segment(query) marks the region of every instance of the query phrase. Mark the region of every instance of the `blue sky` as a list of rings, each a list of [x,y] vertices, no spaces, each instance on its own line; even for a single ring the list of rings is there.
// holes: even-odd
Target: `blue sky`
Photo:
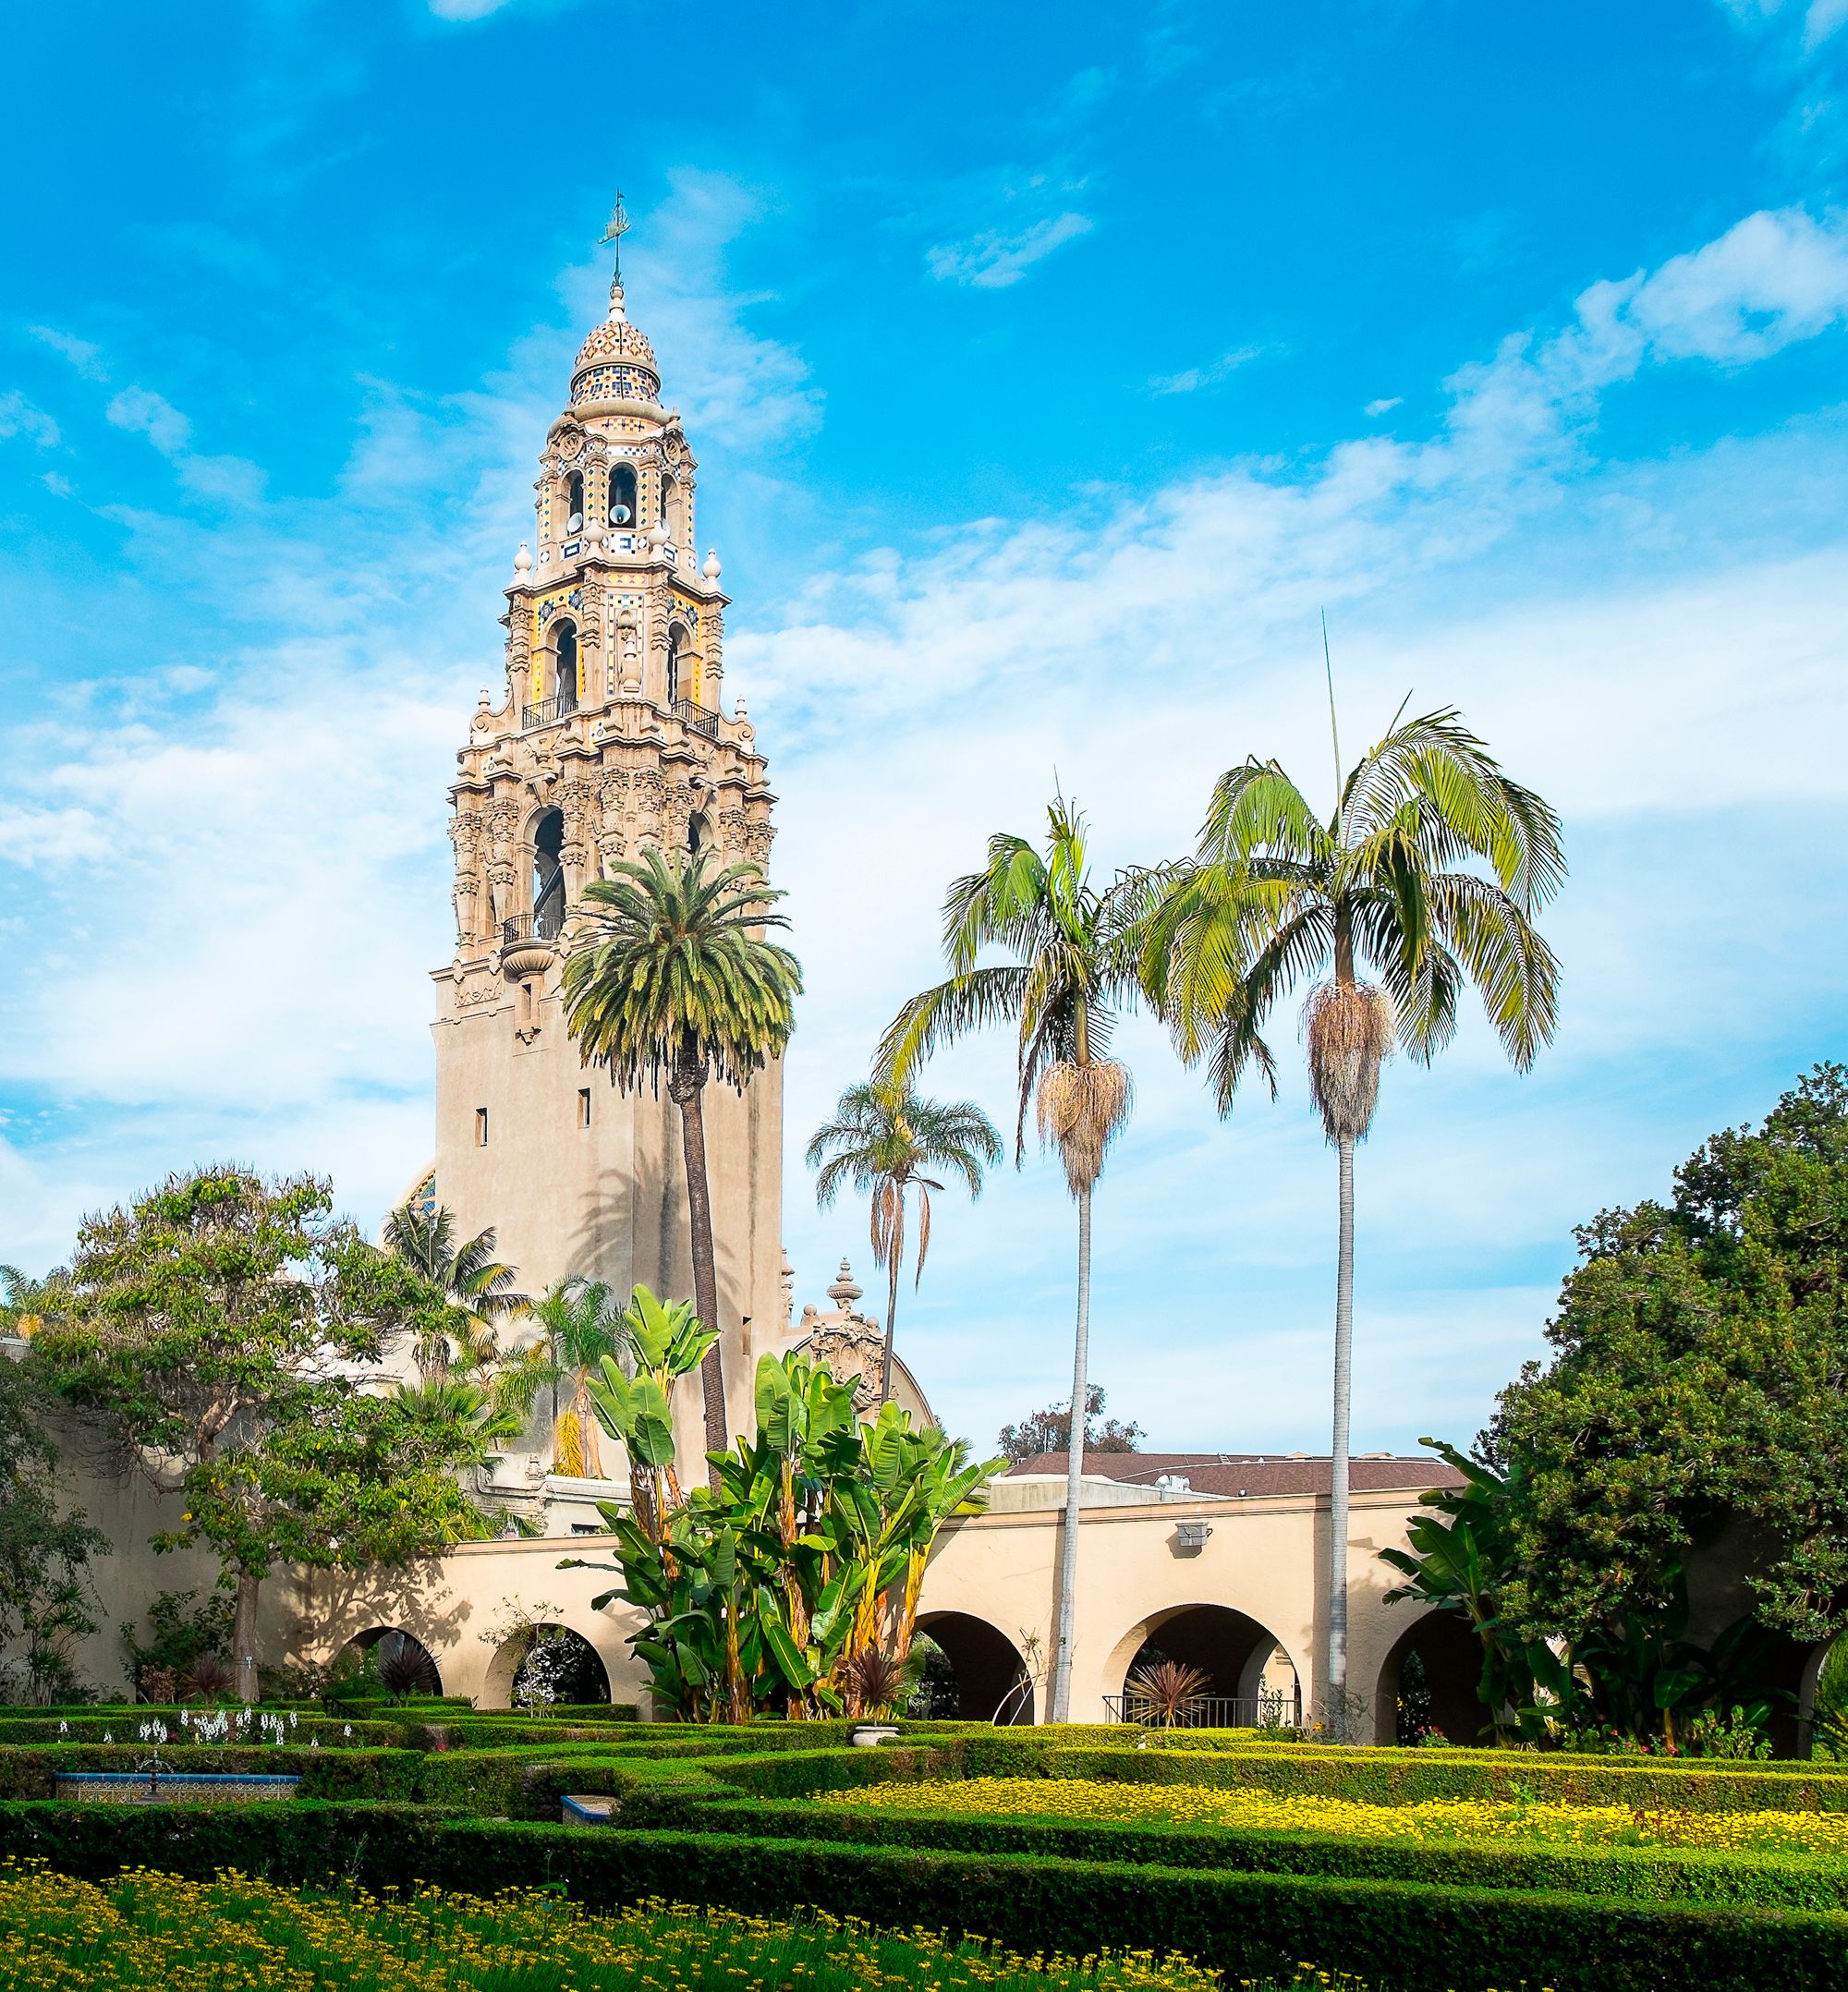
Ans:
[[[32,9],[8,28],[13,73],[43,80],[11,108],[0,320],[0,674],[10,748],[0,832],[0,1257],[42,1269],[64,1255],[79,1212],[212,1155],[330,1170],[346,1206],[371,1223],[430,1151],[429,970],[449,948],[443,789],[478,688],[499,679],[498,593],[528,524],[533,461],[607,277],[595,241],[618,182],[635,215],[628,294],[701,458],[701,528],[734,593],[727,689],[747,695],[782,798],[776,860],[810,984],[790,1063],[786,1235],[805,1301],[865,1242],[857,1213],[814,1214],[798,1149],[902,997],[932,976],[940,893],[996,827],[1033,832],[1055,775],[1090,811],[1103,868],[1185,849],[1214,774],[1256,749],[1321,783],[1327,754],[1317,614],[1327,608],[1347,741],[1375,733],[1402,699],[1453,703],[1565,814],[1574,879],[1549,923],[1567,972],[1559,1043],[1522,1079],[1474,1025],[1431,1073],[1393,1065],[1361,1169],[1356,1445],[1472,1433],[1541,1333],[1578,1221],[1653,1191],[1708,1130],[1757,1114],[1816,1057],[1843,1054],[1843,606],[1848,578],[1848,3],[1235,6],[737,7],[649,19],[595,0],[246,0],[246,4]],[[1149,1026],[1135,1026],[1137,1114],[1100,1193],[1094,1373],[1161,1444],[1325,1447],[1333,1177],[1297,1076],[1222,1125]],[[1073,1222],[1056,1170],[1038,1160],[942,1212],[923,1293],[900,1317],[906,1349],[951,1424],[976,1436],[1060,1392],[1068,1354]],[[1007,1110],[1004,1045],[946,1057],[930,1084]]]

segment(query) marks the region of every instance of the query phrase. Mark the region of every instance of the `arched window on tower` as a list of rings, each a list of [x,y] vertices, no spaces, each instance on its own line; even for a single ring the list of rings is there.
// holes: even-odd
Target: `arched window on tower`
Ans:
[[[665,671],[666,703],[671,707],[683,696],[681,683],[682,654],[686,644],[686,630],[676,622],[669,627]]]
[[[567,534],[574,535],[582,530],[584,522],[584,480],[581,473],[574,471],[568,474],[565,483],[565,498],[567,516],[565,529]]]
[[[564,832],[563,810],[553,808],[542,813],[533,828],[534,857],[532,882],[532,934],[535,939],[556,940],[563,929],[565,908],[565,877],[561,853]]]
[[[575,625],[566,619],[559,625],[555,640],[554,693],[558,715],[562,716],[576,711],[578,703],[578,637]]]
[[[636,524],[638,503],[638,484],[636,469],[631,464],[620,463],[613,467],[610,473],[608,516],[612,529],[628,529]]]
[[[696,856],[710,845],[711,838],[710,826],[702,816],[696,813],[689,817],[687,832],[687,851]]]
[[[661,521],[667,529],[670,540],[678,543],[678,486],[672,475],[663,471],[661,480]]]

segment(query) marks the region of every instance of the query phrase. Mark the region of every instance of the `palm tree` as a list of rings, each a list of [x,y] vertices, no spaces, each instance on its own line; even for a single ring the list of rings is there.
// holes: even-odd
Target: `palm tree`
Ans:
[[[574,1476],[602,1478],[598,1421],[588,1386],[605,1358],[623,1366],[629,1348],[628,1326],[621,1300],[608,1281],[575,1274],[554,1284],[529,1312],[543,1338],[532,1363],[520,1370],[521,1391],[529,1405],[541,1388],[551,1387],[553,1439],[553,1471]],[[568,1406],[560,1414],[560,1389],[568,1391]]]
[[[515,1269],[494,1259],[495,1233],[488,1228],[457,1246],[453,1214],[444,1207],[407,1204],[391,1212],[383,1232],[384,1250],[428,1283],[432,1304],[418,1325],[413,1353],[426,1380],[456,1369],[487,1378],[503,1359],[498,1334],[499,1326],[526,1313],[530,1302],[515,1290]]]
[[[582,923],[562,974],[566,1022],[587,1062],[602,1063],[625,1089],[665,1082],[681,1116],[696,1303],[700,1321],[720,1328],[702,1109],[703,1088],[713,1075],[737,1088],[784,1050],[794,1026],[794,999],[801,990],[800,966],[792,953],[764,938],[764,929],[788,924],[767,908],[783,894],[768,888],[758,867],[738,861],[709,873],[706,852],[666,854],[650,847],[639,860],[617,860],[610,877],[587,885],[579,911]],[[720,1343],[715,1340],[701,1366],[707,1451],[723,1451],[728,1444]]]
[[[999,1162],[1003,1152],[1000,1137],[980,1107],[969,1102],[944,1103],[920,1098],[907,1084],[875,1081],[848,1087],[838,1099],[834,1120],[819,1129],[807,1148],[808,1164],[820,1170],[815,1187],[819,1208],[830,1209],[845,1180],[869,1196],[871,1246],[875,1263],[888,1271],[889,1289],[879,1403],[890,1399],[899,1275],[906,1254],[906,1195],[916,1188],[918,1206],[915,1287],[920,1281],[930,1235],[930,1192],[944,1185],[922,1172],[932,1168],[959,1172],[974,1199],[981,1194],[983,1168]]]
[[[1110,1145],[1127,1120],[1131,1098],[1130,1073],[1107,1054],[1118,1011],[1137,997],[1137,919],[1146,897],[1140,877],[1123,877],[1100,892],[1089,881],[1085,820],[1061,796],[1048,808],[1049,832],[1043,856],[1024,839],[1004,833],[991,837],[986,868],[954,882],[944,905],[944,944],[951,978],[909,1001],[889,1027],[879,1052],[881,1075],[902,1087],[915,1062],[967,1032],[1002,1020],[1017,1026],[1016,1163],[1021,1157],[1028,1102],[1035,1104],[1041,1142],[1057,1146],[1078,1211],[1078,1275],[1072,1403],[1087,1404],[1092,1193]],[[1056,1627],[1052,1719],[1069,1719],[1084,1420],[1076,1416],[1070,1441]],[[979,957],[991,947],[1013,954],[1010,963],[982,965]]]
[[[1333,816],[1324,824],[1278,762],[1250,759],[1218,780],[1194,859],[1167,874],[1145,930],[1147,982],[1188,1062],[1207,1057],[1221,1114],[1229,1113],[1240,1077],[1255,1063],[1275,1091],[1274,1062],[1259,1033],[1271,1009],[1306,978],[1315,979],[1303,1014],[1311,1095],[1339,1160],[1339,1236],[1334,1365],[1326,1708],[1332,1722],[1346,1721],[1346,1561],[1354,1233],[1353,1153],[1373,1120],[1381,1063],[1395,1044],[1426,1063],[1453,1037],[1464,981],[1474,982],[1512,1063],[1525,1071],[1555,1028],[1557,961],[1531,921],[1565,877],[1558,816],[1540,797],[1510,780],[1453,709],[1394,724],[1342,781]]]

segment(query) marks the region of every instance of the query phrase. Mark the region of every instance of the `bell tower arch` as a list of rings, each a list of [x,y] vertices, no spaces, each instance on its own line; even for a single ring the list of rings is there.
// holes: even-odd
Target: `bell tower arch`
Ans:
[[[651,844],[769,865],[774,800],[751,723],[722,700],[725,598],[714,553],[698,565],[691,539],[697,465],[676,412],[663,403],[652,344],[628,318],[619,270],[605,317],[586,337],[539,458],[531,545],[521,544],[505,596],[504,691],[482,693],[450,792],[457,942],[453,959],[435,970],[437,1078],[436,1199],[453,1211],[463,1237],[491,1225],[525,1293],[578,1272],[679,1297],[693,1293],[678,1111],[664,1094],[623,1094],[582,1061],[565,1027],[559,987],[584,883]],[[734,1428],[747,1421],[755,1357],[783,1328],[781,1218],[782,1070],[764,1070],[741,1093],[709,1087],[705,1105],[724,1361]],[[682,1458],[698,1463],[701,1445],[697,1392],[687,1392]]]

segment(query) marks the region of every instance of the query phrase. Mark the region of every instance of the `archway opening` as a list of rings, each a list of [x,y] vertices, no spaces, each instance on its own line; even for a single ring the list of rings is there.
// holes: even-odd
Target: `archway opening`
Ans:
[[[1291,1657],[1269,1628],[1244,1612],[1219,1605],[1192,1605],[1153,1617],[1139,1630],[1141,1637],[1126,1658],[1120,1691],[1104,1698],[1113,1720],[1160,1720],[1185,1727],[1274,1728],[1297,1725],[1302,1719],[1300,1683]],[[1169,1699],[1152,1686],[1164,1666],[1181,1670],[1187,1690],[1183,1697]]]
[[[563,930],[565,910],[565,876],[562,857],[564,821],[562,810],[554,808],[543,812],[533,826],[534,858],[532,886],[532,931],[535,939],[554,940]]]
[[[665,669],[666,703],[671,707],[683,696],[682,678],[684,654],[687,645],[687,631],[677,622],[669,627]]]
[[[635,468],[628,464],[618,464],[612,468],[609,480],[608,517],[612,528],[626,529],[634,526],[638,514],[638,481]]]
[[[419,1640],[401,1628],[380,1626],[368,1629],[348,1640],[335,1658],[332,1670],[334,1682],[352,1693],[376,1692],[393,1699],[442,1695],[443,1690],[440,1670],[432,1654]]]
[[[1455,1745],[1477,1746],[1485,1742],[1490,1719],[1477,1694],[1482,1670],[1482,1646],[1466,1620],[1455,1612],[1437,1611],[1421,1616],[1397,1639],[1381,1669],[1373,1706],[1378,1743],[1416,1744],[1434,1733]]]
[[[575,534],[582,530],[584,520],[584,480],[580,472],[573,471],[567,475],[565,484],[566,534]]]
[[[577,710],[579,664],[579,650],[578,631],[569,620],[560,623],[554,639],[553,686],[557,712],[561,717]]]
[[[942,1658],[927,1666],[926,1685],[931,1690],[931,1714],[966,1720],[1029,1724],[1035,1719],[1034,1687],[1016,1646],[994,1626],[972,1615],[952,1612],[921,1617],[918,1631],[927,1635]]]
[[[484,1684],[484,1705],[541,1712],[555,1706],[606,1704],[612,1699],[609,1677],[602,1659],[588,1638],[567,1626],[544,1622],[522,1626],[499,1646],[490,1662]]]

